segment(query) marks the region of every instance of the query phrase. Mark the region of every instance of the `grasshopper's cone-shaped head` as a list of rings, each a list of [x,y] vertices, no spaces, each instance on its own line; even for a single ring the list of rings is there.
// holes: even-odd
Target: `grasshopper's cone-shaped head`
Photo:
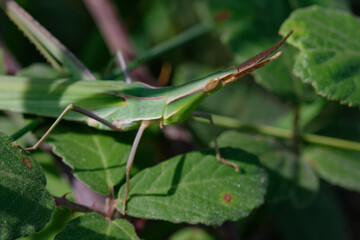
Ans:
[[[254,71],[259,68],[263,67],[272,61],[278,58],[282,53],[281,51],[277,52],[276,54],[271,57],[267,59],[266,58],[280,47],[294,31],[290,31],[287,35],[273,46],[266,50],[249,59],[240,65],[237,69],[237,73],[230,73],[217,78],[212,79],[205,85],[204,90],[206,92],[210,92],[216,89],[221,85],[223,86],[235,81]]]

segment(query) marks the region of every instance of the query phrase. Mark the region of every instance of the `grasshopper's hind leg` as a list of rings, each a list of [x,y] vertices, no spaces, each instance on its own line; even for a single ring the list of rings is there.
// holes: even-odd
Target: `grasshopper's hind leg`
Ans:
[[[130,182],[130,171],[132,167],[134,160],[135,154],[139,143],[145,129],[150,125],[151,121],[142,121],[137,133],[131,149],[131,151],[129,155],[126,167],[126,187],[124,193],[121,212],[124,216],[126,213],[126,202],[128,195],[130,187],[129,180]]]
[[[226,165],[234,167],[235,171],[237,171],[237,173],[240,169],[240,167],[234,163],[231,162],[223,158],[220,153],[219,147],[218,147],[216,135],[215,128],[211,114],[200,112],[193,112],[192,116],[198,117],[205,118],[209,120],[212,130],[213,135],[213,139],[215,147],[216,152],[216,156],[219,161]]]
[[[106,120],[86,110],[72,104],[69,104],[60,115],[46,132],[40,139],[39,141],[35,143],[32,147],[22,149],[20,146],[15,143],[13,143],[13,145],[19,147],[24,151],[29,151],[36,150],[40,145],[48,136],[52,131],[58,124],[69,111],[75,111],[89,117],[102,123],[115,130],[118,130],[118,128]]]

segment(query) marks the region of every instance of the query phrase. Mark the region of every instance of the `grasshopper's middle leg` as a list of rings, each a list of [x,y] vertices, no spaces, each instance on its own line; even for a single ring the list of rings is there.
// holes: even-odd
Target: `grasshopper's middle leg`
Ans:
[[[69,111],[75,111],[89,117],[102,123],[115,130],[119,129],[114,125],[106,120],[86,110],[72,104],[69,104],[55,121],[52,125],[40,139],[39,141],[35,143],[32,147],[22,149],[22,151],[29,151],[36,150],[40,145],[48,136],[52,131],[58,124]],[[21,147],[15,143],[12,144],[19,147]]]
[[[226,165],[228,165],[234,167],[237,172],[240,170],[240,167],[237,165],[223,158],[220,153],[219,147],[218,147],[216,135],[215,128],[211,114],[207,113],[199,112],[193,112],[192,115],[196,117],[199,117],[208,119],[212,128],[213,138],[214,143],[216,152],[216,156],[219,161]]]
[[[126,202],[128,195],[130,187],[129,180],[130,182],[130,171],[132,167],[134,160],[135,154],[139,143],[143,133],[146,128],[150,125],[151,121],[145,121],[145,120],[141,122],[140,128],[139,128],[132,146],[131,151],[129,155],[126,167],[126,187],[124,193],[121,212],[124,216],[126,213]]]

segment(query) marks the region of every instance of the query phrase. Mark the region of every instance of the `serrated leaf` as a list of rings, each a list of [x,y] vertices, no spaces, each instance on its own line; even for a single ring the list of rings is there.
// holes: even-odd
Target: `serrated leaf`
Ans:
[[[226,0],[222,1],[210,1],[210,6],[216,16],[224,16],[225,20],[219,26],[221,40],[230,46],[234,55],[237,64],[273,45],[280,38],[277,34],[280,26],[290,13],[294,9],[315,4],[321,4],[322,6],[347,8],[347,4],[334,0],[325,1],[321,0],[297,0],[293,1],[281,0],[265,1],[261,0],[247,1],[241,1]],[[304,86],[291,72],[296,51],[292,48],[284,46],[280,49],[284,51],[283,56],[267,66],[254,72],[255,81],[282,98],[287,101],[289,100],[297,104],[301,100],[310,96],[304,95]]]
[[[193,224],[200,223],[211,225],[218,225],[227,220],[236,220],[246,216],[255,208],[259,206],[263,203],[267,182],[267,177],[263,169],[259,167],[257,158],[238,149],[226,148],[221,150],[224,158],[236,162],[242,170],[236,173],[234,169],[219,162],[214,155],[207,152],[193,152],[183,155],[177,156],[155,166],[144,170],[140,172],[130,180],[130,197],[127,202],[127,211],[130,216],[154,219],[160,219],[178,223],[179,222],[185,222]],[[124,185],[119,192],[120,199],[123,195]],[[121,209],[122,205],[121,200],[116,208]]]
[[[360,105],[360,90],[358,87],[360,83],[360,54],[359,50],[360,44],[360,20],[348,12],[316,6],[295,11],[284,23],[280,30],[282,34],[286,34],[289,29],[293,29],[295,34],[287,41],[301,50],[294,67],[294,73],[307,83],[311,83],[317,93],[330,99],[338,100],[342,103],[353,105]]]
[[[356,191],[360,192],[360,154],[356,152],[346,151],[337,149],[333,149],[322,147],[310,147],[305,150],[304,154],[304,158],[313,168],[321,177],[333,184],[343,187],[347,189]]]
[[[65,227],[63,231],[58,234],[55,238],[55,240],[61,240],[76,239],[80,240],[84,239],[89,240],[105,240],[109,239],[114,240],[134,240],[139,239],[135,232],[133,226],[127,221],[123,219],[117,219],[112,221],[108,221],[103,217],[97,214],[86,214],[75,219],[69,222]]]
[[[274,140],[273,138],[261,136],[253,136],[232,131],[227,131],[218,136],[218,144],[222,147],[229,147],[240,148],[249,153],[256,155],[261,163],[269,173],[269,182],[267,196],[266,195],[267,200],[273,203],[290,198],[296,206],[302,206],[308,204],[312,200],[314,195],[317,191],[319,186],[318,180],[314,173],[304,163],[302,159],[300,159],[294,154]]]
[[[14,239],[21,236],[30,235],[42,229],[49,220],[54,206],[54,200],[50,194],[45,190],[46,179],[41,167],[29,154],[21,153],[19,149],[11,144],[12,140],[4,133],[0,131],[0,220],[0,239]]]
[[[48,137],[47,142],[54,147],[54,153],[62,157],[65,163],[71,167],[75,176],[86,184],[92,189],[100,193],[107,194],[113,186],[118,184],[124,178],[125,172],[125,166],[130,150],[133,138],[128,133],[116,132],[107,132],[94,129],[81,124],[67,123],[58,128]]]

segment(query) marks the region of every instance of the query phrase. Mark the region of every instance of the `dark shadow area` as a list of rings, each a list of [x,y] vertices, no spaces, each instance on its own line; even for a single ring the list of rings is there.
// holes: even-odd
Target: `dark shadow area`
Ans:
[[[17,235],[9,236],[9,240],[21,236],[20,233],[28,229],[28,226],[35,226],[35,231],[40,231],[50,219],[52,211],[52,209],[47,208],[38,202],[40,199],[37,197],[42,197],[41,201],[44,201],[46,195],[51,196],[46,191],[46,190],[39,187],[33,186],[26,189],[22,189],[21,192],[16,192],[0,184],[0,212],[2,216],[0,220],[0,230],[9,228],[9,233],[18,233]],[[34,194],[38,196],[31,199],[24,195],[24,193],[29,195],[31,198]]]

